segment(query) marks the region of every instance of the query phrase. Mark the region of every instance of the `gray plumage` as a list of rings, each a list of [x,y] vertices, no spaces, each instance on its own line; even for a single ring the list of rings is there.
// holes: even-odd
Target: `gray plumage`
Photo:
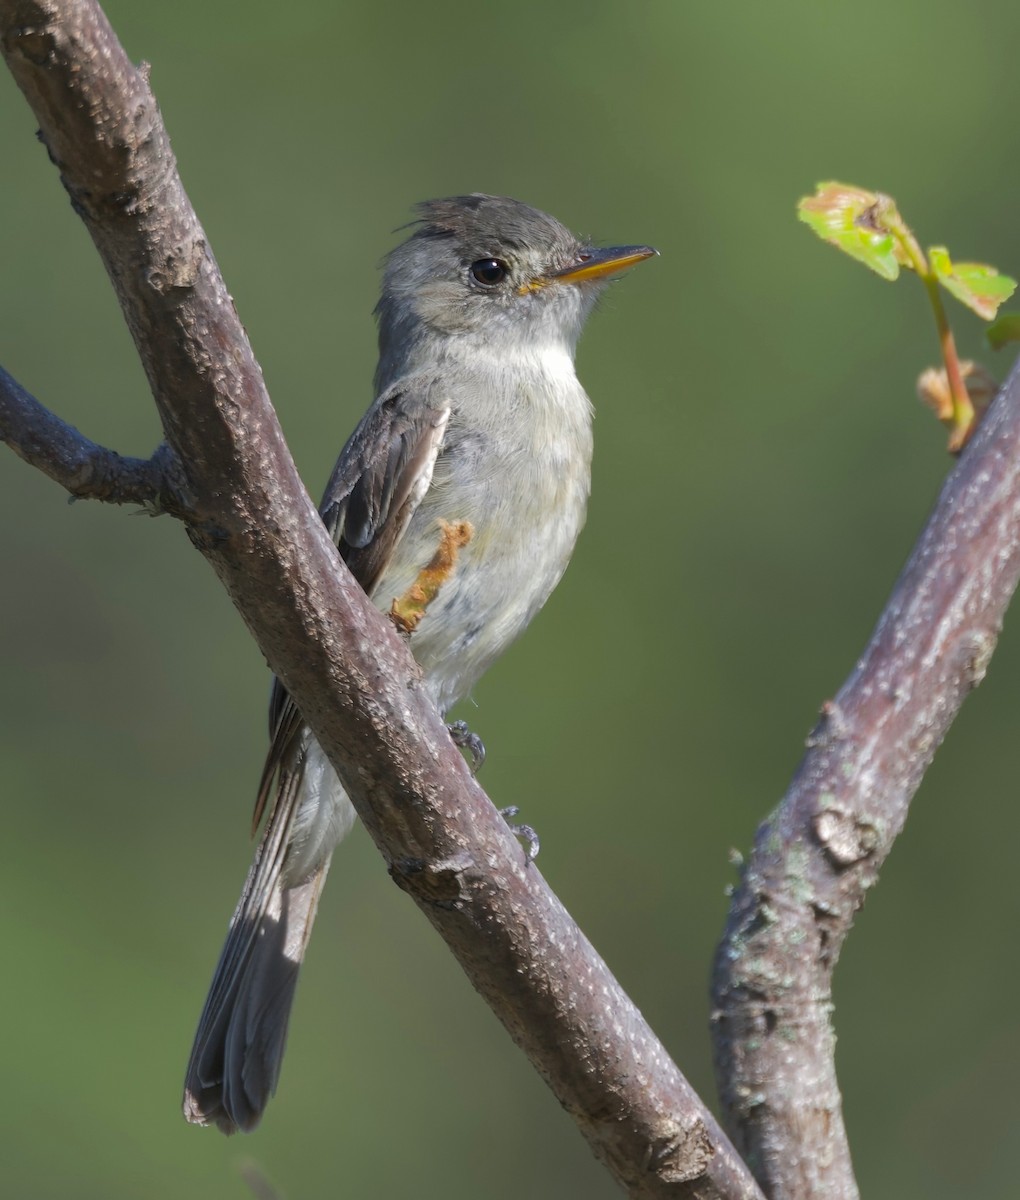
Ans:
[[[586,514],[592,445],[590,404],[573,371],[574,346],[598,292],[608,276],[654,253],[644,246],[593,250],[551,217],[513,199],[475,194],[422,203],[414,232],[388,256],[378,307],[379,357],[375,399],[340,455],[321,504],[322,518],[359,583],[383,610],[409,590],[440,544],[440,522],[470,522],[473,533],[409,641],[429,692],[442,714],[469,692],[488,666],[525,628],[563,574]],[[256,820],[269,813],[198,1027],[185,1082],[184,1113],[191,1122],[216,1125],[226,1133],[254,1128],[276,1086],[296,980],[333,850],[355,821],[354,811],[335,773],[278,680],[270,704],[270,747],[258,793]]]

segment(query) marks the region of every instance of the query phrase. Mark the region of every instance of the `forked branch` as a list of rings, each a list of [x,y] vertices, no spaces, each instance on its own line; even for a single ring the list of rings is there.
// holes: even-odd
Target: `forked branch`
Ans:
[[[0,40],[5,58],[35,113],[51,156],[106,265],[151,385],[175,467],[173,495],[190,536],[217,572],[264,654],[298,704],[401,886],[409,891],[457,956],[469,977],[570,1113],[596,1153],[631,1196],[751,1199],[761,1192],[704,1106],[485,798],[418,684],[416,666],[392,624],[369,604],[341,562],[295,471],[253,355],[202,230],[184,194],[147,76],[129,62],[98,6],[88,0],[0,0]],[[66,485],[78,477],[61,465],[76,455],[97,472],[105,453],[24,403],[5,408],[4,438],[23,449],[35,438],[27,457]],[[143,466],[122,471],[108,497],[161,490]]]

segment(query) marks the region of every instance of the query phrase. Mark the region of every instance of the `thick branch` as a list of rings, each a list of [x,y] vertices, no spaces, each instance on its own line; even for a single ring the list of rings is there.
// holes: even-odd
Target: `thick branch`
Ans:
[[[993,651],[1003,616],[1020,578],[1020,367],[1015,369],[949,479],[859,663],[834,700],[826,704],[786,798],[758,832],[717,958],[714,985],[717,1072],[731,1131],[772,1200],[852,1200],[858,1196],[843,1125],[833,1059],[834,1037],[829,1019],[831,975],[850,926],[906,818],[910,800],[968,692],[981,681]]]
[[[189,535],[213,565],[273,668],[282,678],[337,770],[397,881],[410,892],[451,947],[469,976],[571,1114],[597,1154],[633,1197],[748,1197],[760,1195],[741,1161],[608,970],[559,904],[475,783],[426,697],[406,646],[350,579],[296,474],[249,346],[201,229],[180,185],[166,135],[145,76],[131,66],[97,6],[85,0],[0,0],[0,38],[9,65],[35,112],[51,155],[108,268],[152,388],[167,438],[186,477]]]
[[[172,456],[165,445],[149,460],[123,457],[89,440],[46,409],[0,367],[0,441],[6,442],[17,455],[46,474],[75,497],[102,500],[113,503],[137,503],[159,511],[166,507],[167,476]]]

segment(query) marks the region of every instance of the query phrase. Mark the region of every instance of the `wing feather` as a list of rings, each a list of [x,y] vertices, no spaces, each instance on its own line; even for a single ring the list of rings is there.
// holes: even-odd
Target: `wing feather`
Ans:
[[[366,413],[341,452],[326,489],[319,511],[340,553],[363,589],[370,595],[418,505],[427,492],[451,411],[433,380],[413,377],[384,392]],[[291,775],[302,728],[301,716],[280,681],[274,678],[270,695],[269,718],[270,745],[258,789],[253,820],[253,832],[265,813],[289,829],[293,812],[278,813],[281,804],[292,811],[300,791]]]

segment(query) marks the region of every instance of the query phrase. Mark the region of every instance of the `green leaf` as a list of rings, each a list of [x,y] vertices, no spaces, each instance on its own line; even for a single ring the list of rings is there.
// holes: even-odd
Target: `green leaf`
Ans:
[[[932,271],[942,285],[955,297],[985,320],[992,320],[999,307],[1013,292],[1017,285],[1015,280],[998,272],[996,268],[989,265],[977,263],[952,263],[946,247],[937,246],[929,248],[928,255]]]
[[[901,265],[911,265],[901,246],[898,234],[904,227],[894,202],[890,197],[861,188],[836,182],[818,183],[815,196],[802,198],[798,204],[798,215],[818,236],[864,264],[887,280],[896,280]]]
[[[1008,343],[1020,341],[1020,313],[1010,312],[999,315],[986,331],[986,338],[993,349],[1000,349]]]

